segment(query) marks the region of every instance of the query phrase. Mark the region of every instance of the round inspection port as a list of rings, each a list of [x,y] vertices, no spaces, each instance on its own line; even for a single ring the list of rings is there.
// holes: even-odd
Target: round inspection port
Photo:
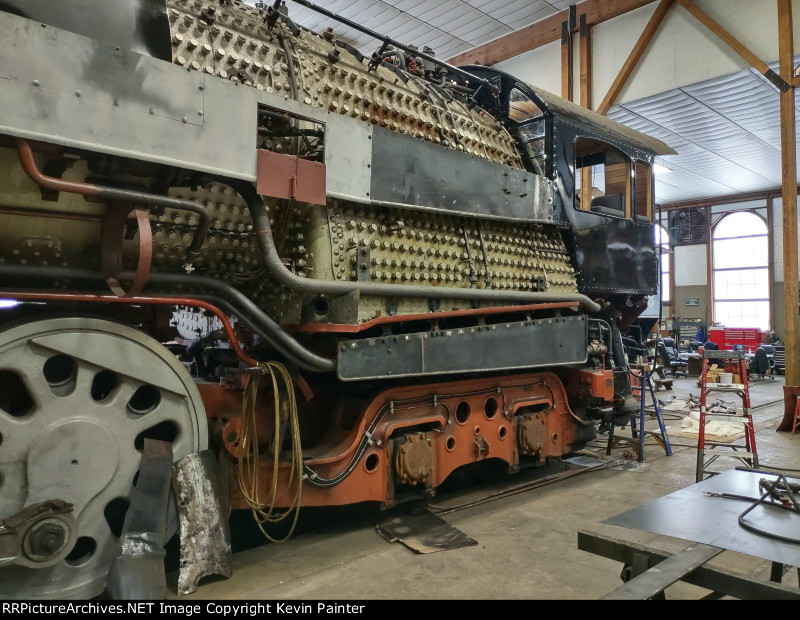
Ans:
[[[474,428],[474,432],[475,436],[479,436],[481,434],[481,430],[479,426],[475,426]]]
[[[556,433],[555,432],[552,436],[552,442],[555,443],[558,441],[558,434]]]
[[[446,448],[450,453],[454,450],[456,443],[456,442],[455,438],[451,436],[446,441]]]
[[[365,468],[367,472],[373,472],[377,469],[379,462],[379,456],[374,453],[368,456],[365,461]]]
[[[489,397],[486,401],[484,405],[484,411],[486,418],[490,420],[495,417],[499,408],[497,399],[493,397]]]
[[[461,424],[465,424],[469,418],[471,411],[469,404],[465,401],[462,401],[457,405],[455,415],[457,423]]]
[[[507,436],[507,427],[505,426],[501,426],[498,431],[499,438],[502,440]]]
[[[327,315],[330,311],[330,302],[323,297],[319,297],[314,300],[313,305],[313,309],[316,314],[323,317]]]

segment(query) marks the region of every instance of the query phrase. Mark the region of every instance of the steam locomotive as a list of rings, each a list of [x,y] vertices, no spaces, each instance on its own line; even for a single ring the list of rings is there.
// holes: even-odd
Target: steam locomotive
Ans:
[[[219,494],[236,509],[251,509],[260,521],[276,520],[303,506],[330,506],[369,501],[387,505],[432,494],[455,469],[495,458],[511,469],[544,463],[582,448],[601,424],[624,423],[634,407],[621,337],[657,291],[659,268],[653,236],[653,156],[672,152],[664,144],[489,67],[451,67],[424,51],[379,36],[375,53],[366,57],[330,30],[317,34],[296,25],[284,5],[250,6],[236,0],[66,0],[57,3],[0,0],[0,296],[11,301],[0,316],[0,515],[8,528],[28,527],[0,561],[0,597],[82,597],[100,594],[118,547],[146,439],[169,442],[175,462],[212,447],[223,480]],[[217,356],[211,381],[197,380],[166,346],[177,330],[187,337],[204,337]]]

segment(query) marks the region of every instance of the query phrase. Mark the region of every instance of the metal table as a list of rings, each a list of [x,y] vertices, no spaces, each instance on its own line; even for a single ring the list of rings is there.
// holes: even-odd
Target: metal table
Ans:
[[[758,484],[761,478],[772,480],[777,477],[769,474],[734,470],[713,477],[606,520],[604,523],[697,542],[674,555],[667,552],[610,536],[584,531],[578,533],[579,548],[624,563],[623,578],[626,583],[606,597],[614,599],[647,598],[663,598],[663,589],[680,580],[712,590],[714,599],[728,594],[740,598],[800,599],[800,589],[779,584],[786,566],[800,566],[800,545],[776,540],[746,530],[738,524],[738,518],[753,502],[708,496],[707,492],[736,494],[756,498],[761,495]],[[720,568],[707,566],[706,562],[725,550],[732,550],[772,561],[771,582]],[[748,522],[762,529],[795,538],[800,537],[800,517],[788,511],[766,506],[759,506],[747,515]],[[789,479],[792,484],[800,481]]]

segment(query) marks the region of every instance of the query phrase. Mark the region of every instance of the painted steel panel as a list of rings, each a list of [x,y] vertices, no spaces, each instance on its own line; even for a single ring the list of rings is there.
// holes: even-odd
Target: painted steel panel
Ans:
[[[447,149],[381,128],[375,128],[373,135],[371,197],[376,201],[412,206],[416,208],[510,220],[550,222],[553,218],[553,207],[551,187],[547,179],[521,170]]]
[[[343,341],[339,344],[337,372],[341,380],[373,379],[518,369],[584,363],[587,358],[587,317],[581,316],[534,320],[523,322],[444,330],[433,332]]]
[[[0,10],[91,38],[124,49],[171,62],[170,32],[165,0],[72,0],[65,2],[61,0],[0,0]]]

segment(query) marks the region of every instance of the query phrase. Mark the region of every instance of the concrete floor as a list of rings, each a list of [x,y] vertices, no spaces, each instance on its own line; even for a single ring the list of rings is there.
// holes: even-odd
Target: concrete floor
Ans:
[[[242,599],[597,599],[620,586],[620,564],[577,549],[577,531],[592,530],[676,552],[689,545],[686,541],[601,524],[602,520],[694,483],[696,450],[691,439],[675,437],[673,441],[674,456],[666,457],[660,447],[648,440],[645,465],[628,471],[604,470],[581,475],[549,486],[446,515],[446,520],[480,543],[476,546],[419,556],[399,543],[389,544],[376,533],[374,526],[381,514],[373,508],[361,506],[305,512],[298,532],[288,543],[263,545],[234,554],[234,577],[205,583],[191,598]],[[782,376],[775,380],[751,385],[755,421],[769,424],[756,435],[761,464],[800,470],[800,437],[774,431],[782,415]],[[710,563],[767,579],[770,563],[747,555],[726,551]],[[667,589],[667,598],[699,598],[708,592],[681,582]],[[695,379],[678,379],[673,392],[684,400],[690,393],[699,394]],[[784,576],[784,584],[798,586],[796,570]],[[739,461],[721,458],[719,468],[734,468]],[[666,424],[680,424],[674,413]],[[590,450],[601,452],[599,441]],[[613,456],[619,456],[624,448],[617,448]],[[662,390],[660,398],[670,395]]]

